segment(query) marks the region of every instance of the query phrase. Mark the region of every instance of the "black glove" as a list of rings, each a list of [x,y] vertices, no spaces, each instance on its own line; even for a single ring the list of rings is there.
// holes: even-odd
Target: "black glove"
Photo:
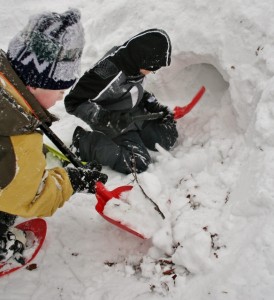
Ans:
[[[147,92],[145,92],[141,101],[141,102],[143,106],[148,112],[153,113],[157,113],[161,112],[162,113],[162,117],[161,121],[173,121],[174,119],[174,114],[170,111],[168,107],[161,104],[158,101],[153,94],[151,94]]]
[[[84,168],[73,168],[67,167],[66,170],[70,179],[74,192],[82,192],[95,193],[95,185],[97,181],[101,181],[102,183],[106,183],[108,177],[106,174],[100,173],[100,171],[95,167],[94,169],[90,169],[85,166],[82,167]]]
[[[97,161],[91,161],[93,162],[89,162],[84,165],[83,166],[84,169],[87,169],[95,171],[99,171],[99,173],[102,169],[102,165],[96,162]]]

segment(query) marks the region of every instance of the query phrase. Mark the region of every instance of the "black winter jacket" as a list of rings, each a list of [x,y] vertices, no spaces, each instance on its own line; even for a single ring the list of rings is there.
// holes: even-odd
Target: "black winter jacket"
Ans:
[[[97,116],[102,109],[114,112],[129,112],[133,115],[147,114],[142,103],[143,96],[145,91],[143,87],[144,75],[139,74],[140,69],[152,70],[156,70],[163,66],[167,66],[170,64],[171,46],[169,38],[164,31],[157,29],[150,29],[135,36],[121,46],[112,48],[95,66],[84,74],[75,86],[65,98],[65,105],[67,112],[80,118],[92,127],[92,129],[100,131],[113,137],[118,133],[114,132],[110,128],[97,122]],[[140,128],[143,122],[139,121],[130,125],[126,130],[136,130]]]

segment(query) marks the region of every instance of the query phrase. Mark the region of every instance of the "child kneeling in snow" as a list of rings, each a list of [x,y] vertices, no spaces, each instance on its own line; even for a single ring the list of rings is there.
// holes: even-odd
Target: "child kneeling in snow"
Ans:
[[[95,160],[119,172],[127,174],[135,171],[139,173],[146,170],[151,161],[147,148],[154,151],[156,143],[168,150],[173,146],[178,136],[173,114],[167,107],[160,104],[153,95],[145,91],[143,87],[143,82],[146,75],[170,64],[171,60],[171,45],[169,37],[165,31],[157,29],[151,29],[140,33],[130,39],[121,46],[112,48],[95,66],[84,74],[75,86],[65,98],[65,105],[67,112],[84,120],[94,131],[89,132],[78,126],[75,131],[73,137],[72,148],[76,149],[75,153],[85,161],[91,161]],[[154,119],[156,114],[159,119]]]
[[[88,168],[55,168],[45,171],[46,161],[43,152],[43,137],[38,128],[39,122],[20,105],[19,99],[8,97],[4,85],[0,90],[0,105],[2,110],[0,128],[0,264],[14,256],[18,262],[24,263],[23,252],[26,240],[22,231],[12,227],[15,222],[16,215],[27,218],[36,217],[50,216],[69,199],[73,192],[85,191],[93,193],[96,181],[106,182],[107,178],[105,174],[100,173],[101,166],[99,165]],[[35,97],[41,109],[52,122],[54,118],[46,109],[50,107],[63,98],[65,90],[71,87],[76,80],[80,65],[80,60],[84,43],[84,34],[80,19],[80,14],[78,10],[70,10],[62,14],[52,13],[45,13],[32,17],[26,27],[10,41],[7,57],[12,67],[27,88],[24,92]],[[1,54],[2,58],[7,58],[2,50]]]

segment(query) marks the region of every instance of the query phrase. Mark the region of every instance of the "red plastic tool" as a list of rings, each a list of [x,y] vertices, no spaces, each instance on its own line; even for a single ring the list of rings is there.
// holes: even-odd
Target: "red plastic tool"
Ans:
[[[120,222],[109,217],[104,214],[104,208],[106,204],[110,199],[114,198],[119,199],[119,196],[124,192],[129,191],[134,187],[130,185],[124,186],[120,186],[117,188],[111,191],[106,188],[103,183],[97,181],[96,186],[96,197],[98,202],[97,203],[95,208],[98,213],[106,220],[112,224],[126,231],[143,239],[145,239],[145,237],[141,234],[132,229],[125,225],[124,225]]]
[[[47,224],[45,220],[38,218],[36,218],[19,224],[15,227],[24,231],[29,231],[33,233],[35,237],[34,244],[29,246],[34,246],[34,251],[31,256],[27,259],[24,265],[18,265],[14,266],[8,261],[4,264],[0,264],[0,277],[11,273],[17,271],[17,270],[27,266],[36,256],[42,246],[46,236],[47,228]]]
[[[181,118],[192,110],[192,109],[198,102],[201,98],[205,92],[206,90],[204,86],[203,85],[191,101],[190,103],[183,107],[176,106],[174,109],[174,119],[178,119]]]

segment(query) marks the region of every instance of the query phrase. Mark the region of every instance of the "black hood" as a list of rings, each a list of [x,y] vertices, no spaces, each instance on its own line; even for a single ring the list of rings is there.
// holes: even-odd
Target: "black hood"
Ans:
[[[150,29],[145,31],[138,34],[130,39],[121,46],[118,47],[113,53],[109,55],[108,59],[112,61],[117,67],[126,73],[126,75],[138,75],[140,69],[144,69],[152,71],[155,71],[165,66],[169,66],[171,62],[171,43],[169,37],[165,31],[158,29]]]

